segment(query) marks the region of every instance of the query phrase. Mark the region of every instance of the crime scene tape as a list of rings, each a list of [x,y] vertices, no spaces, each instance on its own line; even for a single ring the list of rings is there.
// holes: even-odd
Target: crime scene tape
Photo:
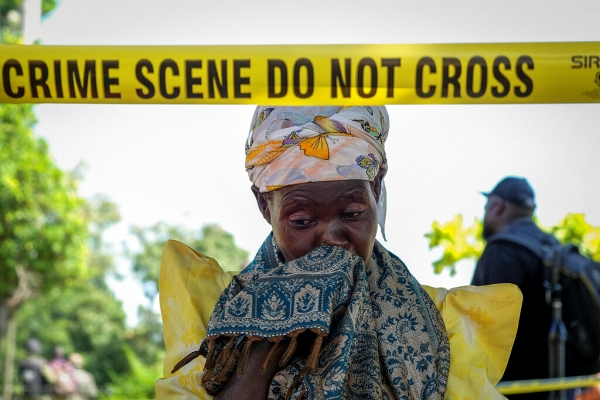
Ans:
[[[600,384],[600,376],[596,375],[591,375],[589,376],[582,376],[533,380],[526,380],[505,382],[501,382],[496,385],[496,389],[501,393],[505,395],[521,394],[538,392],[555,391],[594,386]]]
[[[254,104],[287,105],[479,104],[571,103],[600,103],[600,42],[557,42],[550,43],[407,44],[335,45],[164,46],[79,46],[1,45],[0,50],[0,103],[115,103],[148,104]]]

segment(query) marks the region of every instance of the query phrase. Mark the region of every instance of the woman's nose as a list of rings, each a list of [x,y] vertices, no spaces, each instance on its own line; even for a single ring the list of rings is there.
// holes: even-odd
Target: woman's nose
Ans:
[[[322,230],[321,241],[320,245],[336,246],[348,249],[348,241],[345,233],[345,229],[339,221],[331,221],[333,222],[326,223]]]

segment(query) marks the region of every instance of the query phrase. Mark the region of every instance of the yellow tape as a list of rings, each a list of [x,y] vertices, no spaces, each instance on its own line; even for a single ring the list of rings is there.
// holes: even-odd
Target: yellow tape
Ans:
[[[372,45],[194,46],[32,46],[0,45],[0,103],[73,103],[204,104],[341,105],[364,104],[505,104],[542,103],[600,103],[600,42],[576,42],[572,43],[533,43]]]
[[[600,376],[592,375],[590,376],[585,376],[558,378],[543,379],[537,380],[528,380],[505,382],[499,382],[496,386],[499,392],[505,395],[522,394],[527,393],[551,391],[564,390],[568,389],[588,387],[600,384]]]

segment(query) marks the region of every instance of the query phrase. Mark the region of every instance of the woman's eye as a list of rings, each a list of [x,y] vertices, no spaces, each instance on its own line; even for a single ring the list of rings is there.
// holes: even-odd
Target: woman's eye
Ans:
[[[360,211],[356,211],[346,212],[342,213],[340,217],[345,220],[356,220],[362,213],[363,215],[364,210],[358,210]]]
[[[312,220],[310,219],[295,219],[290,221],[293,225],[295,225],[299,227],[304,227],[309,226],[312,222]]]

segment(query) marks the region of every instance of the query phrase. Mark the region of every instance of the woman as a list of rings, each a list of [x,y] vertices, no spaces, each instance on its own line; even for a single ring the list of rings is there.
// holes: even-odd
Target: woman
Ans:
[[[388,251],[375,239],[378,223],[384,233],[386,196],[383,181],[387,168],[384,144],[388,134],[388,116],[385,107],[257,107],[246,147],[246,165],[260,212],[273,230],[249,266],[236,276],[218,300],[199,351],[193,352],[174,366],[171,375],[202,354],[204,371],[190,370],[178,378],[181,386],[200,381],[204,391],[218,399],[298,399],[305,398],[440,399],[444,397],[450,363],[450,346],[444,322],[433,301],[398,257]],[[168,334],[170,319],[164,318],[167,344],[172,339]],[[161,309],[174,309],[162,302],[163,276],[161,271]]]

